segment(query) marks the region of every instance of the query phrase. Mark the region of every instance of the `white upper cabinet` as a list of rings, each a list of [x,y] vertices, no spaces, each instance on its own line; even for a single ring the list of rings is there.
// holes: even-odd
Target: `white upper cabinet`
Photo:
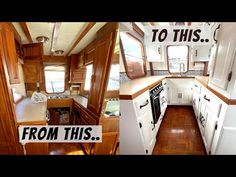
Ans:
[[[210,75],[209,82],[219,88],[225,90],[227,89],[228,83],[230,80],[230,74],[231,76],[233,62],[235,58],[236,42],[236,32],[235,34],[236,28],[236,23],[222,23],[219,29],[218,36],[218,45],[215,57],[214,66],[210,72]]]
[[[211,27],[212,39],[212,43],[209,45],[193,46],[191,51],[192,61],[209,61],[211,57],[211,55],[216,51],[212,50],[212,49],[217,40],[218,30],[219,23],[211,22],[207,23],[203,25],[209,25]]]
[[[194,46],[192,50],[192,60],[195,61],[209,61],[210,56],[211,52],[211,46]]]
[[[145,47],[146,51],[147,59],[149,62],[161,62],[163,61],[162,56],[162,50],[161,46],[155,45],[151,46],[147,46]]]

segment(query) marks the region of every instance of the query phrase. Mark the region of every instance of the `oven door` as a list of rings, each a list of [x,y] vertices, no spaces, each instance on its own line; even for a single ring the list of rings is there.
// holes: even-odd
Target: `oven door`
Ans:
[[[157,96],[151,97],[151,101],[152,105],[151,103],[152,107],[153,117],[154,124],[155,124],[157,123],[159,118],[161,114],[160,105],[160,95],[155,95]]]

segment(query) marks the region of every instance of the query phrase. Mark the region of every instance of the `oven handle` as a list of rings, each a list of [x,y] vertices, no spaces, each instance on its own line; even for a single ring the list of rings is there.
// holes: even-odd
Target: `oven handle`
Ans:
[[[140,104],[140,109],[141,109],[149,104],[149,100],[147,99],[145,104],[141,105]]]

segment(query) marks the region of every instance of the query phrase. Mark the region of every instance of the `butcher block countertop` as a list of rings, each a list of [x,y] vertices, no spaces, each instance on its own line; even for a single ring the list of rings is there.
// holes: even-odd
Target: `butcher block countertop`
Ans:
[[[25,98],[17,104],[15,106],[16,116],[17,122],[18,124],[31,123],[41,123],[46,123],[46,118],[47,102],[43,102],[34,104],[31,100],[31,98]]]
[[[120,89],[120,99],[127,100],[131,100],[135,98],[144,92],[150,89],[161,82],[163,80],[167,78],[175,78],[179,79],[190,78],[194,78],[199,82],[203,85],[201,86],[203,86],[214,94],[227,104],[230,105],[236,105],[236,100],[234,99],[230,99],[226,97],[219,92],[209,86],[208,85],[209,76],[178,76],[168,75],[164,75],[162,76],[151,76],[137,79],[125,82],[126,83],[121,84]]]
[[[150,89],[158,84],[163,80],[166,78],[176,78],[180,79],[189,78],[194,78],[194,76],[177,76],[167,75],[164,75],[160,76],[153,76],[145,77],[128,81],[120,85],[120,99],[132,100],[144,92]]]

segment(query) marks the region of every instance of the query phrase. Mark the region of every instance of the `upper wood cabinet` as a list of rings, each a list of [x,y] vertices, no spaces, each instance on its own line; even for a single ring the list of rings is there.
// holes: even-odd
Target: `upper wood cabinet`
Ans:
[[[106,91],[111,64],[115,42],[117,32],[116,31],[117,26],[116,23],[109,23],[99,30],[97,34],[97,38],[95,52],[93,71],[91,82],[90,93],[88,99],[88,104],[87,108],[90,110],[99,117],[101,113],[102,106],[104,99],[105,91]]]
[[[42,62],[39,60],[25,60],[24,63],[24,75],[25,83],[38,83],[36,82],[42,83],[43,79],[42,78]]]
[[[70,81],[68,82],[73,83],[84,83],[85,81],[86,68],[82,67],[79,67],[79,61],[80,55],[74,55],[76,54],[72,55],[71,54],[70,70]]]
[[[3,42],[5,43],[0,45],[5,46],[3,49],[5,50],[5,54],[6,62],[8,70],[10,84],[18,84],[20,83],[18,67],[18,58],[16,54],[16,49],[15,44],[14,33],[6,24],[6,26],[3,30],[3,28],[0,29],[1,33],[0,31],[1,38],[5,41]]]
[[[43,43],[33,43],[31,44],[25,44],[23,45],[24,59],[42,59],[43,53]]]
[[[85,48],[84,53],[84,64],[87,65],[92,63],[95,59],[95,54],[96,42],[95,40],[93,41]]]

